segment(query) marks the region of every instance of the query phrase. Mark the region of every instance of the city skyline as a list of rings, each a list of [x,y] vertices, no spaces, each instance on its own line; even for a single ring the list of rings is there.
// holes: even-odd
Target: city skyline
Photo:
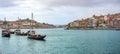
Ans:
[[[31,12],[35,13],[34,14],[34,19],[38,21],[39,22],[43,22],[56,25],[63,25],[75,20],[79,19],[84,18],[92,17],[92,15],[105,15],[109,13],[111,14],[114,13],[119,13],[120,11],[120,7],[119,9],[120,4],[119,3],[120,1],[118,0],[90,0],[92,1],[84,0],[57,0],[58,1],[54,0],[43,0],[45,1],[39,0],[19,0],[21,1],[17,0],[0,0],[0,20],[4,20],[4,17],[8,18],[6,19],[12,21],[12,20],[16,20],[19,18],[17,18],[18,16],[23,19],[27,18],[31,18]]]

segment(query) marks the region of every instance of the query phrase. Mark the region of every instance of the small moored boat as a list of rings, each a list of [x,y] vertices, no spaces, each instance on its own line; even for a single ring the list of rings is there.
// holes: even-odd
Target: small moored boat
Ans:
[[[33,39],[40,40],[45,40],[43,39],[47,36],[46,35],[42,36],[44,35],[32,35],[28,36],[29,39]]]
[[[19,16],[18,19],[20,22],[18,21],[18,28],[19,29],[15,30],[15,34],[21,36],[27,36],[28,33],[22,32],[21,32],[20,28],[21,20],[22,19],[19,19]]]
[[[21,30],[15,30],[15,34],[21,36],[27,36],[28,33],[21,32]]]
[[[10,29],[7,28],[8,26],[8,22],[7,24],[6,18],[4,18],[5,22],[4,20],[5,28],[5,29],[2,30],[2,37],[10,37]]]
[[[10,31],[7,29],[3,30],[2,31],[2,37],[10,37]]]
[[[44,40],[44,39],[46,36],[47,35],[35,34],[35,31],[33,29],[33,21],[32,23],[33,19],[33,12],[31,18],[32,18],[31,23],[31,29],[32,30],[28,31],[28,38],[31,39],[40,40]]]
[[[45,35],[35,34],[35,31],[28,31],[28,38],[30,39],[43,40],[45,40],[43,39],[47,36]]]

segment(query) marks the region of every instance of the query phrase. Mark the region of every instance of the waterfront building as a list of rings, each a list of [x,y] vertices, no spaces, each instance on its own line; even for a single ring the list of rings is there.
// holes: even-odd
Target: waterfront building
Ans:
[[[96,20],[93,16],[92,21],[93,19],[92,23],[92,27],[95,28],[97,27],[97,18]]]

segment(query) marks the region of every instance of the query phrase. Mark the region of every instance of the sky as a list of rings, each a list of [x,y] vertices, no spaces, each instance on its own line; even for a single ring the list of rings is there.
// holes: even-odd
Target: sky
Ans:
[[[84,18],[92,17],[94,14],[97,15],[105,15],[109,13],[113,14],[116,13],[120,13],[120,0],[0,0],[0,20],[4,20],[5,16],[7,19],[7,20],[12,21],[17,20],[19,16],[22,19],[31,18],[31,14],[33,11],[34,15],[34,20],[38,21],[39,22],[43,23],[43,22],[56,25],[63,25],[73,21],[76,20]]]

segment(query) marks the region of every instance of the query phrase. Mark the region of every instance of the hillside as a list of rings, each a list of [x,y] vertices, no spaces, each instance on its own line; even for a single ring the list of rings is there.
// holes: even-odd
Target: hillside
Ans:
[[[83,18],[79,20],[76,20],[72,22],[68,23],[68,26],[67,24],[66,29],[120,29],[120,13],[117,13],[115,14],[102,15],[98,16],[94,15],[92,17],[86,18],[83,19]]]
[[[15,28],[13,29],[19,28],[23,28],[23,29],[27,28],[31,28],[31,22],[32,20],[33,27],[36,28],[54,28],[55,26],[50,24],[37,22],[38,21],[27,19],[19,19],[21,20],[11,21],[6,21],[6,24],[5,21],[1,20],[0,21],[0,28],[6,28],[4,27],[11,28]]]

